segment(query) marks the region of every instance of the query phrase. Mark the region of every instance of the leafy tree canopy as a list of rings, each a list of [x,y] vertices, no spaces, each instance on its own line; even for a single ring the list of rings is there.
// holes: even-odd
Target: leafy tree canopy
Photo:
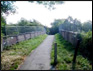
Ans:
[[[62,1],[30,1],[28,2],[33,2],[31,3],[36,2],[38,4],[42,4],[47,8],[50,10],[52,10],[57,9],[53,6],[55,5],[59,5],[65,3]]]
[[[86,21],[88,22],[84,22],[82,28],[85,32],[88,32],[89,30],[92,31],[92,21]]]
[[[7,26],[43,26],[41,23],[36,20],[30,21],[27,20],[23,18],[21,18],[21,19],[18,23],[14,24],[11,23]]]
[[[1,1],[1,11],[2,15],[3,13],[7,14],[7,15],[11,13],[15,13],[16,9],[14,5],[12,4],[16,1]]]
[[[15,13],[16,11],[16,7],[12,4],[17,1],[1,1],[1,13],[3,13],[7,14],[7,15],[11,13]],[[63,1],[30,1],[28,2],[34,3],[35,2],[39,4],[43,4],[44,6],[50,10],[51,10],[55,9],[54,5],[57,4],[63,4]]]

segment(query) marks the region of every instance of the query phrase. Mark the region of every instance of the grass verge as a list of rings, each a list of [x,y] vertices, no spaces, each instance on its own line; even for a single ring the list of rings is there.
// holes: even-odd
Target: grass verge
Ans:
[[[47,37],[46,33],[45,35],[41,35],[31,39],[24,41],[21,42],[16,44],[9,47],[8,46],[6,51],[5,49],[1,54],[1,70],[16,70],[21,63],[22,63],[26,56],[28,56],[32,51],[33,50],[43,42],[43,40]]]
[[[75,48],[72,44],[65,40],[64,40],[60,34],[56,34],[55,37],[55,41],[53,41],[57,43],[57,65],[55,66],[56,70],[72,70],[72,62],[74,54]],[[92,66],[88,60],[82,56],[81,55],[77,55],[76,61],[75,70],[92,70]],[[51,58],[51,65],[53,65],[54,61],[54,45],[52,45]]]

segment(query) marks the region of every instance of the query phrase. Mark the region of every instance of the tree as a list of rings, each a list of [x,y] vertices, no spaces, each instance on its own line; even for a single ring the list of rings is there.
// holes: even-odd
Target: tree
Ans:
[[[7,16],[8,15],[11,13],[15,13],[16,11],[16,6],[13,5],[14,2],[17,2],[15,1],[1,1],[1,14],[2,16],[4,12]],[[63,4],[63,1],[28,1],[32,3],[34,2],[38,2],[36,3],[45,5],[45,7],[48,7],[50,9],[54,9],[54,5],[57,4]],[[3,24],[2,22],[1,24]]]
[[[16,32],[16,34],[21,33],[29,32],[36,31],[44,31],[45,30],[43,25],[41,25],[41,23],[36,20],[30,21],[27,20],[23,18],[21,18],[21,20],[17,23],[15,24],[11,24],[7,25],[7,33],[8,35],[12,35],[13,33],[13,36]]]
[[[21,19],[17,24],[19,26],[27,26],[29,23],[26,19],[22,18]]]
[[[11,13],[15,13],[15,6],[13,5],[14,1],[1,1],[1,34],[3,38],[3,35],[6,35],[5,28],[6,22],[4,17],[3,14],[9,15]]]
[[[83,31],[88,32],[89,30],[92,31],[92,22],[90,21],[86,21],[88,22],[84,22],[82,27]]]
[[[1,1],[1,14],[6,13],[4,14],[8,14],[7,15],[11,13],[15,13],[16,9],[14,5],[12,4],[16,1]]]
[[[11,13],[15,13],[16,11],[16,7],[12,4],[17,1],[1,1],[1,11],[2,15],[3,13],[7,14],[7,15]],[[38,4],[42,4],[47,8],[50,10],[54,10],[55,9],[54,5],[57,4],[63,4],[65,2],[61,1],[28,1],[32,3],[35,2]]]
[[[4,34],[5,36],[5,27],[6,23],[5,19],[1,14],[1,34],[2,38]],[[2,33],[3,33],[3,34],[2,35]]]
[[[2,24],[1,25],[1,26],[5,26],[6,24],[5,18],[1,15],[1,23],[4,23]]]
[[[50,10],[53,10],[57,8],[53,6],[58,5],[65,3],[62,1],[30,1],[28,2],[33,2],[31,3],[36,2],[38,4],[42,4],[43,5]]]
[[[11,13],[15,13],[16,11],[16,7],[12,4],[17,1],[1,1],[1,15],[5,14],[8,15]],[[28,1],[32,3],[35,2],[38,4],[42,4],[43,5],[50,10],[54,10],[55,9],[55,5],[58,4],[63,4],[65,2],[61,1]],[[35,26],[38,25],[36,26],[40,25],[38,26],[44,26],[42,25],[37,21],[35,19],[32,23],[24,19],[21,19],[21,21],[19,21],[17,25],[22,26],[26,25],[27,26],[33,26],[31,25]],[[3,24],[1,21],[1,24],[5,26],[7,24]],[[58,26],[56,28],[58,31]],[[47,30],[48,32],[50,31],[48,30]],[[16,25],[15,23],[14,25]],[[56,23],[55,25],[57,25]],[[2,17],[3,17],[3,16],[2,15]],[[12,24],[11,23],[11,25],[12,25]],[[55,28],[55,27],[54,26],[54,28]]]
[[[78,32],[82,30],[81,27],[82,29],[82,25],[80,21],[76,19],[74,19],[70,16],[66,19],[65,19],[64,23],[59,26],[59,30],[63,29],[64,30],[71,31]]]
[[[82,30],[82,25],[80,21],[76,19],[75,18],[74,23],[75,27],[74,25],[74,31],[76,31],[81,32]]]
[[[50,29],[50,34],[55,34],[59,32],[59,25],[63,23],[64,21],[64,19],[56,19],[52,24],[51,22],[52,27]]]
[[[30,21],[27,20],[23,18],[21,18],[21,20],[15,25],[20,26],[42,26],[44,25],[40,25],[42,24],[36,20]],[[12,23],[11,25],[13,25]]]
[[[59,30],[63,30],[62,29],[64,30],[78,32],[88,32],[89,30],[92,31],[92,21],[89,21],[82,23],[78,20],[77,19],[73,19],[70,15],[67,19],[65,19],[64,23],[59,26]],[[82,24],[83,24],[83,25],[82,26]]]

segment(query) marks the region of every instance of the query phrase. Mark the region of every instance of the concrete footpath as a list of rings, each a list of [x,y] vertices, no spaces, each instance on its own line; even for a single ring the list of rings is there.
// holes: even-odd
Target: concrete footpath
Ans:
[[[46,39],[32,52],[26,59],[22,65],[20,66],[19,70],[49,70],[51,68],[50,63],[50,55],[51,51],[54,38],[54,35],[48,35]]]

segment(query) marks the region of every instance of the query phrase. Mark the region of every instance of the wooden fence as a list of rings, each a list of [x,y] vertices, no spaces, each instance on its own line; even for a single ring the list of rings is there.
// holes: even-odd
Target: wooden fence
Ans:
[[[59,31],[59,32],[63,37],[64,39],[68,41],[74,45],[76,45],[77,41],[77,37],[76,37],[78,33],[76,32],[69,31],[63,30]]]
[[[37,36],[45,34],[45,32],[42,32],[38,31],[40,32],[37,31],[35,32],[28,33],[22,34],[21,34],[14,36],[9,36],[5,37],[7,36],[3,37],[3,38],[1,42],[2,42],[1,45],[1,51],[3,51],[3,48],[7,46],[10,46],[19,42],[33,38]]]

